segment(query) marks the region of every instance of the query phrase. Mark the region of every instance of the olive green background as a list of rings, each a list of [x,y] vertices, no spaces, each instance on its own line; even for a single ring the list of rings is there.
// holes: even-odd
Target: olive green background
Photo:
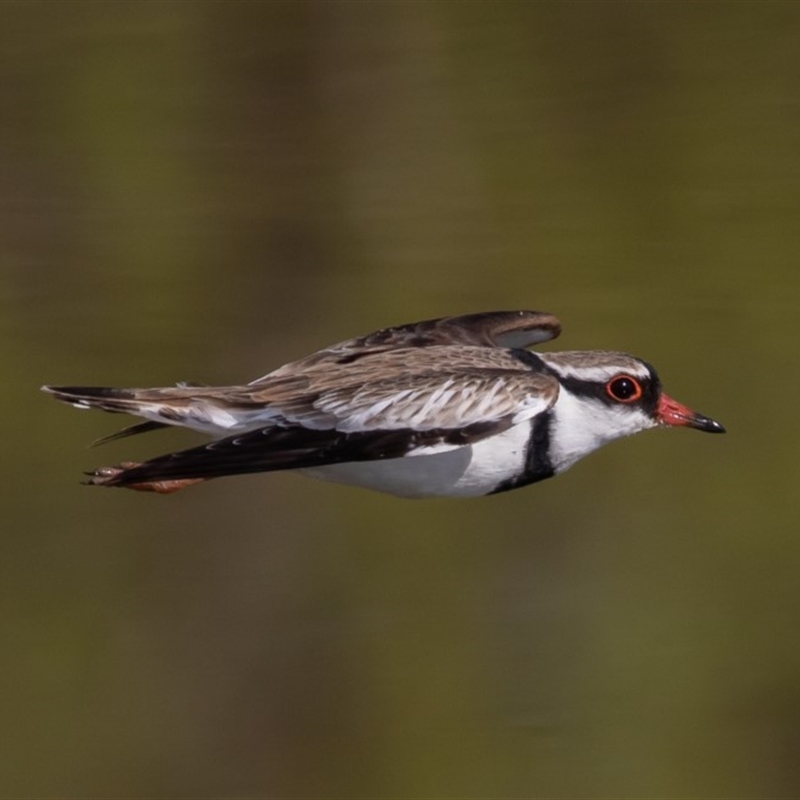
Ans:
[[[788,798],[800,796],[800,515],[798,511],[798,261],[800,257],[800,3],[608,2],[6,2],[0,5],[0,367],[3,374],[0,571],[0,797],[502,798],[641,797]],[[684,431],[654,432],[606,447],[555,480],[509,494],[468,501],[404,501],[282,474],[219,480],[166,498],[81,487],[80,470],[196,444],[201,436],[172,430],[87,450],[87,444],[125,421],[56,404],[37,391],[40,384],[160,385],[182,380],[241,383],[326,344],[384,326],[451,313],[530,307],[559,314],[566,329],[556,348],[628,350],[656,364],[669,394],[728,426],[725,438]]]

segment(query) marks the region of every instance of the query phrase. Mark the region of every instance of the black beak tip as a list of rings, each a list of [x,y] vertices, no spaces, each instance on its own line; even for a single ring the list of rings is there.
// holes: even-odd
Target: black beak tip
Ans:
[[[701,416],[696,422],[700,423],[696,426],[702,431],[712,433],[726,433],[726,430],[724,426],[718,422],[708,417]]]

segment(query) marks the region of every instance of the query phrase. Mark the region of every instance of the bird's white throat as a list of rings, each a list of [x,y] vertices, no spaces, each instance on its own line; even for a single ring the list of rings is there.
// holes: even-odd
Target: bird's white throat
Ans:
[[[607,443],[656,426],[657,422],[639,408],[625,405],[610,406],[595,398],[580,396],[562,388],[552,412],[549,457],[556,473],[562,472],[583,457]]]

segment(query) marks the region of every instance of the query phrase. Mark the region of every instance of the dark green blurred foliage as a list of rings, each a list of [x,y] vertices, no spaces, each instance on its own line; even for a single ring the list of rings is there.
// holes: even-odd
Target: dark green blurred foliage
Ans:
[[[0,340],[5,428],[2,472],[0,797],[797,797],[800,792],[800,612],[796,408],[800,231],[800,6],[794,3],[250,2],[108,2],[0,3]],[[317,347],[389,324],[464,311],[516,307],[557,312],[566,328],[558,347],[626,349],[657,364],[669,393],[726,424],[727,437],[651,433],[604,449],[553,482],[478,501],[409,502],[278,474],[221,480],[166,498],[79,487],[80,469],[195,444],[190,432],[165,432],[87,452],[85,444],[120,425],[122,419],[70,410],[37,393],[41,382],[155,386],[185,379],[227,384],[250,379]]]

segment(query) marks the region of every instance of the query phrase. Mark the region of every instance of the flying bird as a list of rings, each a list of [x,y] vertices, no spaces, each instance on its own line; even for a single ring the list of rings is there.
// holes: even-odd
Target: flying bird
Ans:
[[[88,484],[167,493],[219,476],[294,469],[315,477],[412,498],[437,496],[468,497],[508,491],[560,474],[583,457],[610,441],[658,426],[686,427],[723,434],[724,426],[666,396],[653,366],[628,354],[600,350],[533,353],[526,348],[558,337],[562,328],[556,316],[538,311],[500,311],[441,318],[388,328],[330,346],[243,385],[215,387],[182,383],[167,388],[41,387],[57,399],[79,408],[128,413],[146,420],[98,441],[107,441],[168,426],[186,427],[214,437],[209,443],[141,462],[127,462],[89,472]]]

